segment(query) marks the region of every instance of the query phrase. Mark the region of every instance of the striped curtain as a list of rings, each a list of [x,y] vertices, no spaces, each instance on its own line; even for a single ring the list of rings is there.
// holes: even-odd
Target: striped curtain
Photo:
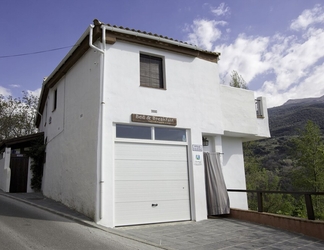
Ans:
[[[229,198],[223,175],[221,166],[220,161],[220,157],[219,153],[204,152],[205,177],[206,189],[207,203],[208,215],[215,215],[230,214],[230,205]]]

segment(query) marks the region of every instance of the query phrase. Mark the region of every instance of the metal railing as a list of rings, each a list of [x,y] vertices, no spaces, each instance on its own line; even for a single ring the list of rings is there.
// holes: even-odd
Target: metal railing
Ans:
[[[311,196],[314,195],[324,195],[324,192],[308,192],[280,191],[272,191],[250,190],[232,189],[227,189],[228,192],[239,192],[252,193],[256,193],[257,195],[258,212],[263,212],[263,194],[283,194],[300,195],[304,195],[307,213],[307,216],[309,220],[315,220],[315,217],[313,205]]]

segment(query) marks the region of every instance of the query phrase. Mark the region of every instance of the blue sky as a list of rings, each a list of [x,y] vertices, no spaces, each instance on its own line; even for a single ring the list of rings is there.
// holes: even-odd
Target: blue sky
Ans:
[[[108,23],[155,33],[191,43],[208,50],[221,52],[221,59],[219,63],[220,77],[221,83],[228,84],[231,71],[236,70],[246,81],[249,89],[256,91],[257,95],[267,96],[268,107],[281,105],[289,99],[324,96],[324,0],[244,0],[210,1],[190,0],[84,0],[77,1],[67,0],[1,0],[0,17],[1,32],[0,39],[0,94],[18,96],[24,91],[39,93],[43,78],[51,73],[82,34],[95,19]],[[27,54],[23,56],[16,55]]]

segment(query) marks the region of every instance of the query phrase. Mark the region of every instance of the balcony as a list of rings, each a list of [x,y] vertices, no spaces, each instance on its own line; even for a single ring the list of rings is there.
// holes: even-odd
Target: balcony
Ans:
[[[238,136],[242,137],[246,141],[250,140],[261,139],[270,137],[267,109],[266,101],[264,97],[259,97],[256,99],[253,91],[246,90],[223,85],[220,86],[221,96],[221,100],[223,119],[224,135],[229,136]]]

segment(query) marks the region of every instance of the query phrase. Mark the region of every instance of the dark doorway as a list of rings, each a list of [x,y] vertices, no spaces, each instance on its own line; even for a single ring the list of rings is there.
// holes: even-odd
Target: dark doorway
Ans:
[[[28,165],[29,157],[24,156],[20,155],[19,156],[15,155],[12,155],[10,161],[11,176],[10,183],[10,188],[9,192],[12,193],[27,192],[27,187],[28,169]]]

